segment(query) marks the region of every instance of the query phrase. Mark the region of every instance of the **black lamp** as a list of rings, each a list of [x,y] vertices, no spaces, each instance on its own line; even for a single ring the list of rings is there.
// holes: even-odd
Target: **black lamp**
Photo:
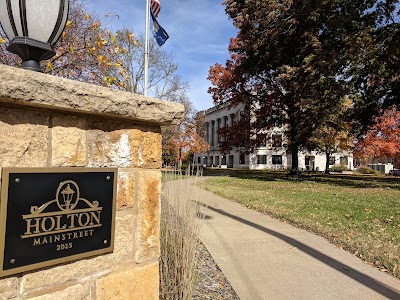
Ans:
[[[69,0],[0,0],[0,23],[5,33],[10,41],[7,50],[21,57],[22,61],[22,68],[40,72],[40,66],[39,62],[53,57],[56,54],[52,48],[60,37],[65,27],[67,21],[69,6]]]

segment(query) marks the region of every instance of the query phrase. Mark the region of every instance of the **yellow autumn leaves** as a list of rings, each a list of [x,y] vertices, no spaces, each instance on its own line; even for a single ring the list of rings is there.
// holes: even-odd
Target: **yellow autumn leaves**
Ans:
[[[109,30],[105,29],[96,18],[92,18],[89,14],[83,14],[80,19],[72,19],[67,21],[65,30],[62,34],[63,45],[60,47],[56,57],[51,61],[47,63],[47,68],[52,71],[58,69],[59,65],[63,65],[62,60],[65,62],[66,56],[74,57],[73,59],[78,61],[91,61],[98,64],[98,70],[89,70],[90,74],[96,74],[101,81],[99,83],[105,86],[114,86],[124,89],[129,83],[129,76],[123,62],[123,56],[128,50],[122,40],[136,47],[140,46],[139,41],[135,39],[134,33],[125,33],[123,37],[120,32],[114,34]],[[82,41],[81,32],[85,40]],[[80,70],[82,64],[78,63]]]
[[[129,83],[129,73],[124,65],[125,61],[124,57],[130,50],[141,45],[135,37],[135,33],[127,32],[121,33],[120,31],[113,33],[104,26],[103,26],[98,17],[92,16],[82,11],[78,10],[70,14],[70,19],[67,20],[65,30],[62,32],[60,40],[55,47],[56,55],[46,62],[43,62],[44,72],[55,74],[66,77],[119,88],[124,90]],[[8,40],[4,36],[0,36],[0,44],[7,44]]]

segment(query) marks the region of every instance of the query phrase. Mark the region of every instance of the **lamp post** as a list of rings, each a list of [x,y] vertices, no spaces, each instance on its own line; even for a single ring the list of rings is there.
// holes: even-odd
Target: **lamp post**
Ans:
[[[60,37],[65,27],[67,21],[69,6],[69,0],[0,0],[0,23],[10,42],[6,49],[22,58],[22,68],[40,72],[40,61],[48,59],[52,57],[56,54],[52,48]]]

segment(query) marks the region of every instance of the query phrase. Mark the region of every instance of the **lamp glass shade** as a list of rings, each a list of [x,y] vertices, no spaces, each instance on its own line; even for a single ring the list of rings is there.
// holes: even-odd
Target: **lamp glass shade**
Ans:
[[[40,71],[40,66],[39,62],[53,57],[55,53],[52,47],[59,39],[65,27],[68,16],[69,6],[69,0],[0,0],[0,23],[10,42],[7,48],[9,51],[21,57],[22,61],[22,68]]]
[[[68,15],[69,9],[69,0],[62,0],[62,7],[63,5],[62,12],[62,18],[58,20],[60,23],[59,28],[55,28],[54,37],[48,42],[52,45],[54,45],[59,39],[64,30],[65,26],[67,22]]]
[[[39,1],[31,0],[26,2],[26,16],[28,32],[28,37],[42,42],[47,43],[56,25],[58,17],[59,11],[59,6],[60,0],[55,0]]]
[[[52,46],[57,42],[63,31],[67,20],[69,7],[69,0],[0,0],[0,22],[3,29],[10,41],[17,37],[26,37],[43,43],[47,43]]]
[[[16,36],[23,36],[22,24],[21,20],[20,7],[19,2],[16,0],[9,0],[10,4],[11,2],[12,13],[12,17],[16,28],[16,32],[17,32]],[[8,2],[7,0],[5,1]],[[9,14],[10,16],[10,13]]]
[[[0,1],[0,19],[2,27],[5,33],[10,40],[12,40],[15,36],[8,13],[7,2],[3,0],[4,1]]]

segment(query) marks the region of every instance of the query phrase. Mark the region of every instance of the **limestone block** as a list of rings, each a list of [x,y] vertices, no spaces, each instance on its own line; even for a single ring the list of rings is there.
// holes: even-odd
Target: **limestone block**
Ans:
[[[47,167],[48,149],[48,125],[49,119],[48,114],[34,111],[0,107],[0,166],[5,167]]]
[[[116,221],[114,247],[114,251],[110,254],[106,254],[69,263],[63,265],[41,269],[36,272],[27,273],[22,276],[20,284],[20,293],[25,294],[40,289],[48,288],[52,286],[67,283],[82,278],[92,276],[99,276],[95,274],[103,273],[111,268],[118,263],[129,262],[133,255],[134,235],[134,218],[132,210],[125,210],[116,213]]]
[[[137,159],[134,163],[136,167],[151,168],[161,168],[162,146],[162,140],[161,133],[145,130],[137,129],[139,130],[130,130],[130,140],[132,151]]]
[[[86,166],[87,162],[86,151],[86,120],[83,118],[70,115],[65,115],[57,114],[52,117],[52,128],[51,137],[52,141],[51,162],[52,167],[73,167]]]
[[[9,277],[11,278],[0,279],[0,299],[9,299],[13,298],[17,296],[17,292],[18,278],[16,277]]]
[[[127,172],[119,170],[118,173],[117,185],[116,208],[119,209],[126,207],[129,208],[133,208],[135,201],[135,172]]]
[[[184,111],[183,105],[177,103],[165,101],[127,92],[118,91],[108,88],[49,75],[8,66],[0,65],[0,102],[35,107],[39,107],[52,110],[65,111],[72,111],[86,114],[107,116],[115,118],[123,118],[132,121],[161,125],[178,124],[183,117]]]
[[[160,225],[160,201],[161,179],[161,171],[140,171],[138,174],[137,196],[138,206],[138,215],[136,231],[136,248],[135,259],[137,263],[158,259],[160,254],[160,241],[159,237]]]
[[[87,135],[88,143],[88,163],[90,167],[120,167],[130,168],[134,167],[149,168],[159,168],[161,164],[161,135],[159,127],[133,125],[129,123],[117,121],[109,121],[103,120],[100,122],[92,122]]]
[[[52,292],[50,291],[42,291],[46,293],[45,294],[38,296],[30,297],[24,299],[37,300],[52,300],[57,299],[80,300],[89,300],[91,299],[90,290],[90,285],[91,284],[88,283],[84,284],[79,284],[68,287],[64,289]]]
[[[133,264],[126,266],[126,268],[122,270],[116,271],[98,279],[96,287],[96,292],[97,300],[159,300],[159,278],[158,261],[149,265],[138,267]]]
[[[87,135],[88,143],[88,167],[131,167],[133,164],[133,157],[129,141],[129,134],[127,130],[117,130],[110,132],[104,132],[100,130],[90,130]]]
[[[107,256],[104,265],[110,267],[114,264],[126,261],[130,259],[133,252],[134,240],[134,232],[135,220],[136,218],[133,213],[133,210],[125,210],[120,212],[117,212],[114,249],[113,253]]]

